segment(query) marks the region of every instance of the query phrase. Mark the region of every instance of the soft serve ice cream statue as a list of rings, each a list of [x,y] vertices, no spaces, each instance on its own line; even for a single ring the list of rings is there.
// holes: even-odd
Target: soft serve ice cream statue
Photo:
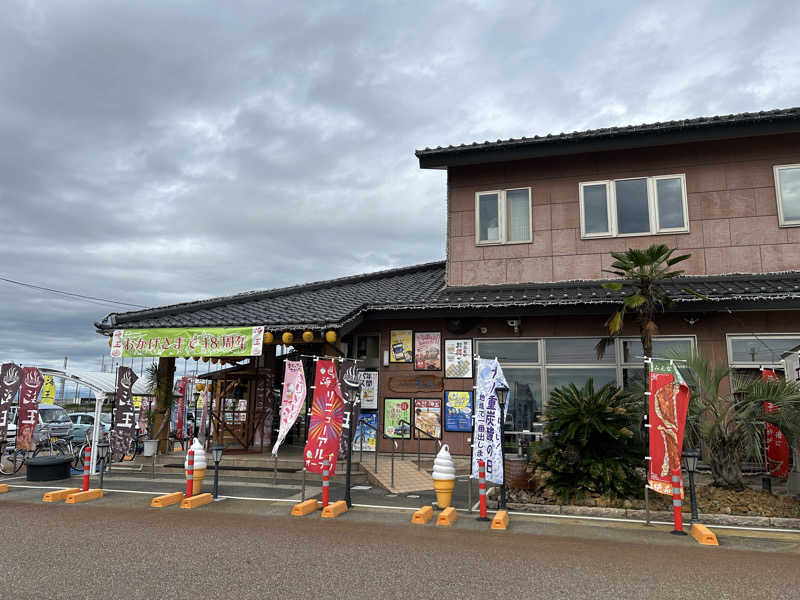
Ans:
[[[451,503],[455,479],[455,465],[449,452],[449,448],[446,443],[441,448],[434,460],[432,476],[437,498],[437,503],[441,510],[449,507]]]
[[[195,437],[193,442],[189,450],[194,452],[194,466],[192,492],[192,496],[199,495],[207,467],[206,456],[203,446]],[[185,468],[188,476],[188,451],[185,463]]]

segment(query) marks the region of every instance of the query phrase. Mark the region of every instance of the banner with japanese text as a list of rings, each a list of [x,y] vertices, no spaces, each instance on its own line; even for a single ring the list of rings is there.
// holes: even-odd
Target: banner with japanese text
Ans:
[[[23,377],[23,369],[14,363],[5,363],[0,368],[0,441],[5,441],[8,424],[11,404],[21,385]]]
[[[132,388],[138,377],[130,367],[120,366],[117,372],[114,414],[114,423],[110,438],[111,452],[113,456],[122,457],[126,455],[134,434],[135,422],[135,413],[132,398]]]
[[[320,359],[316,364],[313,401],[307,441],[304,451],[305,467],[309,472],[321,474],[323,469],[323,460],[330,459],[330,475],[334,476],[342,427],[344,411],[344,403],[334,362],[330,360]]]
[[[342,359],[339,364],[338,376],[343,399],[345,404],[344,409],[342,433],[339,448],[339,459],[346,459],[350,444],[355,433],[354,429],[360,415],[360,395],[361,379],[355,359]]]
[[[475,418],[473,434],[472,476],[477,478],[479,474],[478,461],[485,460],[485,466],[486,480],[498,484],[504,484],[504,472],[502,456],[502,442],[500,434],[501,419],[503,418],[495,390],[498,385],[508,386],[501,367],[496,359],[477,359],[477,376],[475,396]]]
[[[35,427],[38,421],[38,397],[45,378],[36,367],[24,367],[22,384],[20,390],[18,423],[16,443],[16,449],[35,450],[35,443],[33,436]]]
[[[188,376],[182,376],[178,383],[177,391],[178,395],[177,402],[178,407],[177,412],[177,418],[175,431],[177,440],[182,440],[186,439],[186,409],[188,405],[187,398],[186,399],[189,380]]]
[[[111,344],[111,356],[116,358],[127,357],[214,357],[237,356],[261,356],[264,331],[264,326],[219,328],[172,328],[150,329],[119,329],[114,331]]]
[[[673,470],[681,471],[681,456],[685,426],[690,396],[689,388],[672,360],[664,359],[652,359],[650,364],[649,383],[649,456],[648,485],[657,492],[671,496],[673,487],[671,476]]]
[[[55,402],[56,390],[54,380],[52,375],[45,376],[40,399],[40,403],[45,404],[52,404]]]
[[[285,365],[281,404],[280,410],[278,438],[273,447],[271,453],[277,455],[279,448],[297,419],[305,403],[307,390],[305,376],[302,361],[292,361],[286,360]]]
[[[765,423],[766,445],[766,464],[770,475],[778,477],[788,477],[789,471],[791,451],[787,440],[779,428],[770,423]],[[762,379],[767,380],[776,380],[779,378],[773,369],[762,369]],[[778,411],[778,406],[770,402],[764,402],[764,409],[766,414],[772,414]]]

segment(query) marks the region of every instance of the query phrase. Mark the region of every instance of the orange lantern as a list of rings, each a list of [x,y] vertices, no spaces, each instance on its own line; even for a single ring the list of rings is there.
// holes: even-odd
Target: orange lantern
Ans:
[[[329,343],[335,343],[337,339],[337,335],[335,331],[331,330],[330,330],[325,333],[325,340]]]
[[[314,333],[310,331],[306,331],[302,333],[302,338],[304,342],[309,343],[313,341],[314,337]]]
[[[293,342],[294,338],[293,334],[290,332],[284,332],[281,337],[283,344],[290,344]]]
[[[265,332],[263,338],[263,343],[266,344],[272,344],[274,341],[274,334],[270,332]]]

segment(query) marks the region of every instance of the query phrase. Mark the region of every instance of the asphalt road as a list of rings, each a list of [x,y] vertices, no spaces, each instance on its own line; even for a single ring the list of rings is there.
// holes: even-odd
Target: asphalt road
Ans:
[[[145,497],[110,493],[96,502],[79,505],[41,504],[41,490],[14,488],[0,500],[0,538],[5,546],[1,598],[145,598],[381,598],[545,598],[549,599],[704,598],[724,599],[763,597],[773,599],[800,598],[800,560],[795,545],[782,552],[699,547],[689,538],[680,538],[650,529],[645,537],[603,525],[515,525],[509,532],[491,532],[465,514],[452,529],[410,525],[408,512],[360,509],[335,520],[322,520],[316,515],[299,519],[286,516],[287,505],[229,499],[192,511],[146,508]]]

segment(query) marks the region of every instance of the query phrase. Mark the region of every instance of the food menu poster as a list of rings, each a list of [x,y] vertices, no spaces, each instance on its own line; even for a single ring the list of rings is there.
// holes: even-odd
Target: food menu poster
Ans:
[[[467,378],[471,379],[473,376],[473,362],[472,339],[447,339],[445,342],[445,377],[450,378]]]
[[[388,438],[395,438],[410,439],[410,426],[407,424],[411,422],[411,403],[410,399],[385,398],[384,402],[383,435]],[[401,420],[406,423],[400,423]]]
[[[441,398],[418,398],[414,400],[414,417],[416,427],[423,431],[433,438],[440,439],[442,430],[441,425]],[[422,439],[431,439],[424,434],[414,429],[414,438],[419,437]]]
[[[414,368],[417,370],[441,370],[441,334],[438,332],[416,332],[414,342]]]
[[[390,330],[390,362],[395,363],[409,363],[413,362],[413,330]]]
[[[472,432],[473,393],[468,391],[447,391],[445,397],[445,430],[452,432]]]
[[[368,371],[363,371],[359,373],[361,381],[361,408],[368,410],[378,410],[378,387],[379,377],[378,372]]]

